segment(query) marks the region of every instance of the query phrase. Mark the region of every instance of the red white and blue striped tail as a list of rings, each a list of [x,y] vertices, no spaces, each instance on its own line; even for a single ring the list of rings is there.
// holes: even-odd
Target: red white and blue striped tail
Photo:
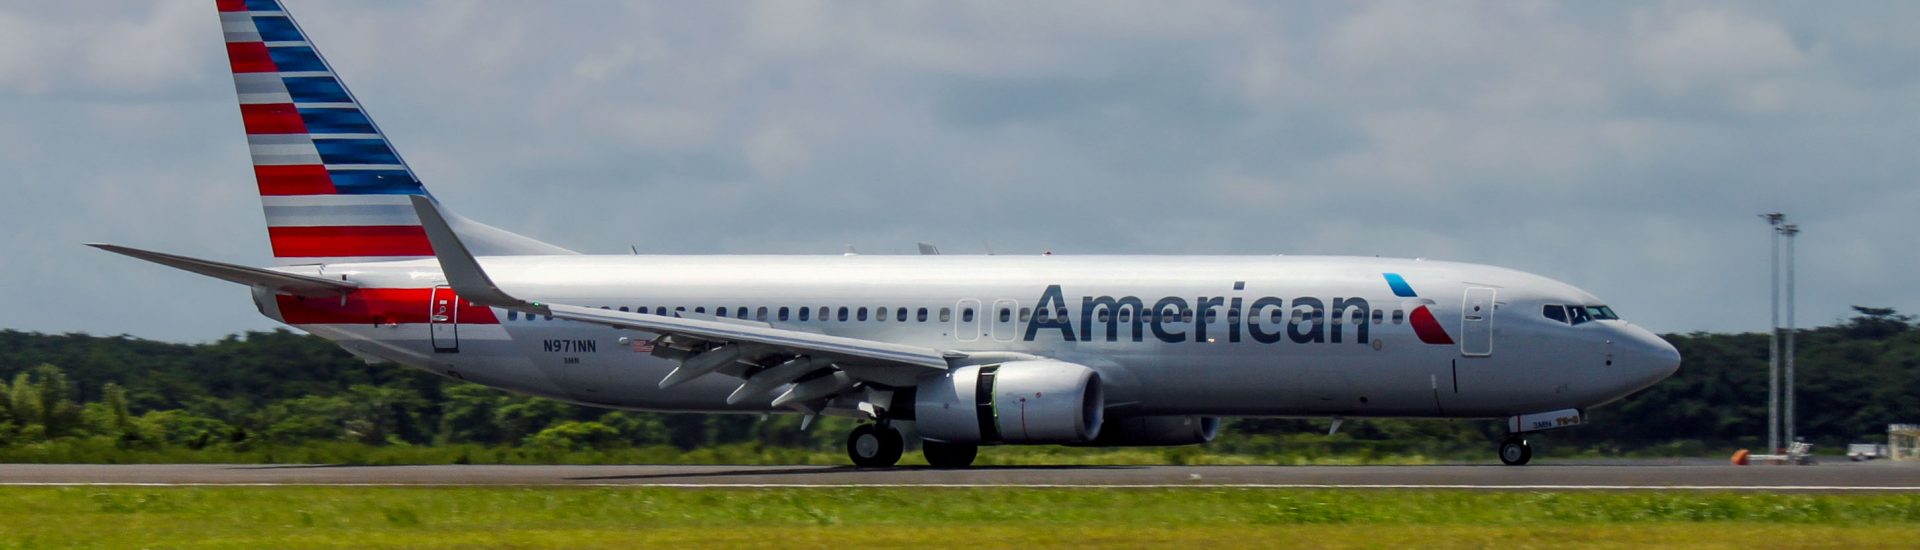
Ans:
[[[277,0],[216,0],[274,255],[280,265],[395,260],[433,257],[432,249],[407,196],[431,195]],[[477,255],[573,254],[568,250],[460,218],[452,222]]]

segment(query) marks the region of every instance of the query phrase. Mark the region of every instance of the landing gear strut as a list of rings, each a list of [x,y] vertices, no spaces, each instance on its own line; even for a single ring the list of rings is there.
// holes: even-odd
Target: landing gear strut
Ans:
[[[977,456],[978,446],[965,444],[946,443],[929,440],[922,440],[922,451],[925,458],[931,467],[954,469],[970,467]]]
[[[1499,444],[1499,455],[1503,464],[1511,466],[1526,465],[1530,460],[1533,453],[1527,440],[1517,435],[1509,435]]]
[[[855,466],[867,468],[882,468],[894,466],[902,456],[904,449],[904,441],[902,435],[893,427],[874,424],[865,424],[857,427],[850,433],[847,443],[848,454]]]

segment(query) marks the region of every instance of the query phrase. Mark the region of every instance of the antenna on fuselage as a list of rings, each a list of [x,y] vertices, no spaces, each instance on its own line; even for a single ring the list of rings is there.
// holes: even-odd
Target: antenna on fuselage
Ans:
[[[639,255],[637,249],[637,245],[630,245],[630,254],[635,256]]]
[[[921,255],[940,255],[938,248],[934,244],[923,241],[917,243],[918,250]]]
[[[989,241],[983,239],[982,242],[983,247],[985,250],[985,254],[991,256],[995,254],[993,250]]]

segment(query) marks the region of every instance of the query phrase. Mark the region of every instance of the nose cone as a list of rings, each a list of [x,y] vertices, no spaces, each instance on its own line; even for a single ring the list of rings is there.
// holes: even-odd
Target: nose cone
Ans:
[[[1625,325],[1615,346],[1616,370],[1624,376],[1626,385],[1633,391],[1647,387],[1667,378],[1676,372],[1681,362],[1681,356],[1675,347],[1655,334],[1634,325]]]

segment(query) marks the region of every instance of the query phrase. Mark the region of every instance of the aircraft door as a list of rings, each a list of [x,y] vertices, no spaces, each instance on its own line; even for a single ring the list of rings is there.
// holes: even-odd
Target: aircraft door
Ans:
[[[1492,331],[1496,290],[1492,288],[1478,287],[1470,287],[1465,290],[1462,309],[1461,350],[1462,355],[1473,357],[1489,357],[1493,352]]]
[[[954,330],[954,335],[959,341],[970,342],[978,340],[980,336],[980,328],[979,319],[980,301],[972,299],[963,299],[958,302],[953,314]]]
[[[1018,303],[1013,300],[1002,299],[993,302],[993,308],[985,313],[992,316],[990,320],[991,334],[995,340],[1006,342],[1013,341],[1018,335]]]
[[[458,317],[459,313],[458,298],[450,287],[439,286],[432,289],[429,301],[429,319],[431,344],[435,353],[458,353]]]

